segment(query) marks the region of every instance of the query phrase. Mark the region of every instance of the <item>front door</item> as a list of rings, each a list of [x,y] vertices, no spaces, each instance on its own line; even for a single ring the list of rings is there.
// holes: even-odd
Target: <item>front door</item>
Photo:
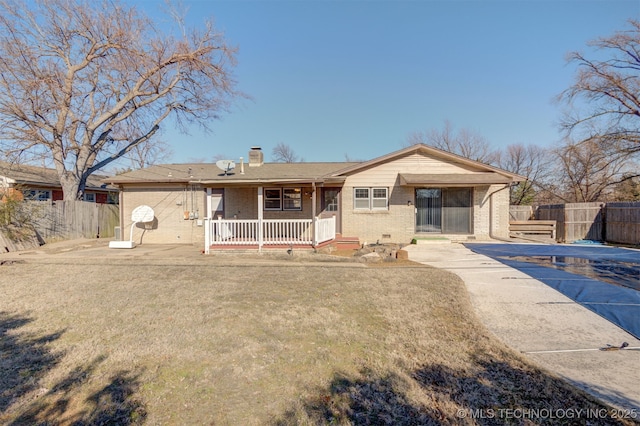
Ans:
[[[322,188],[321,193],[321,203],[320,218],[328,218],[335,215],[336,221],[336,233],[339,234],[341,233],[341,223],[340,200],[340,188]]]
[[[473,204],[472,203],[472,188],[417,188],[415,197],[416,215],[416,233],[470,234],[472,233]]]

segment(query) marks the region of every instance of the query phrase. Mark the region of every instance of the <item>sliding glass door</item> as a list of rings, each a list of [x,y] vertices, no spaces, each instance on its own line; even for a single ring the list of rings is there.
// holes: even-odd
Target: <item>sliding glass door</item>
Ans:
[[[441,189],[435,188],[422,188],[416,190],[415,204],[416,208],[416,232],[441,232],[442,228],[442,219],[441,215],[442,207],[442,193]]]
[[[472,228],[473,209],[472,198],[472,188],[417,188],[415,196],[416,216],[416,232],[421,233],[429,232],[433,233],[456,234],[472,234]]]

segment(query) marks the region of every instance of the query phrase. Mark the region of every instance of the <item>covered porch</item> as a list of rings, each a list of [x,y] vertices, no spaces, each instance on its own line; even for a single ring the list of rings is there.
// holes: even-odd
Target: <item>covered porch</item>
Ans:
[[[314,248],[334,241],[339,230],[338,224],[339,216],[324,211],[324,193],[320,200],[316,196],[319,192],[316,183],[307,181],[281,182],[269,182],[268,186],[261,186],[234,183],[223,187],[215,187],[207,188],[207,210],[210,214],[204,219],[205,243],[205,253],[215,250],[232,249],[256,249],[260,251],[264,248]]]
[[[231,219],[205,219],[205,253],[209,253],[210,249],[239,248],[255,248],[260,250],[264,247],[306,247],[311,248],[330,241],[336,238],[335,217],[325,218],[317,218],[311,219],[257,219],[253,220]]]

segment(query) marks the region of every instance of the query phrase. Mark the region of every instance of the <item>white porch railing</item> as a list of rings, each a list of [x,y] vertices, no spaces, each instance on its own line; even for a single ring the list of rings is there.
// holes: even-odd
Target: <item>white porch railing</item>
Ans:
[[[323,219],[315,218],[315,236],[312,232],[313,219],[279,219],[247,220],[205,219],[205,252],[208,252],[211,246],[238,246],[255,245],[259,248],[266,245],[305,244],[311,245],[321,243],[335,238],[335,217]]]
[[[333,216],[329,218],[316,218],[315,235],[315,243],[318,244],[335,239],[336,233],[336,218],[337,217]]]

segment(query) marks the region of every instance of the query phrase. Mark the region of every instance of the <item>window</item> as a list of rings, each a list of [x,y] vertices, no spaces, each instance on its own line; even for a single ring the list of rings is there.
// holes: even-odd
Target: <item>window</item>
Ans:
[[[335,212],[339,211],[339,199],[338,201],[339,190],[333,189],[325,189],[323,193],[324,199],[324,210],[327,212]]]
[[[302,188],[268,188],[264,190],[264,210],[302,210]]]
[[[369,188],[355,188],[354,209],[370,209],[369,198]]]
[[[283,210],[302,210],[302,205],[301,188],[283,188]]]
[[[373,188],[372,190],[373,194],[371,206],[372,209],[387,209],[387,188]]]
[[[30,200],[45,201],[51,199],[51,191],[47,190],[29,190],[25,192],[25,194],[26,198]]]
[[[264,210],[281,210],[281,189],[265,189],[264,196]]]
[[[108,204],[118,204],[119,200],[119,194],[114,192],[110,192],[109,191],[107,200]]]
[[[84,197],[84,201],[91,202],[96,202],[96,194],[94,193],[85,193],[83,197]]]
[[[361,210],[384,210],[388,209],[388,188],[354,188],[354,208]]]

